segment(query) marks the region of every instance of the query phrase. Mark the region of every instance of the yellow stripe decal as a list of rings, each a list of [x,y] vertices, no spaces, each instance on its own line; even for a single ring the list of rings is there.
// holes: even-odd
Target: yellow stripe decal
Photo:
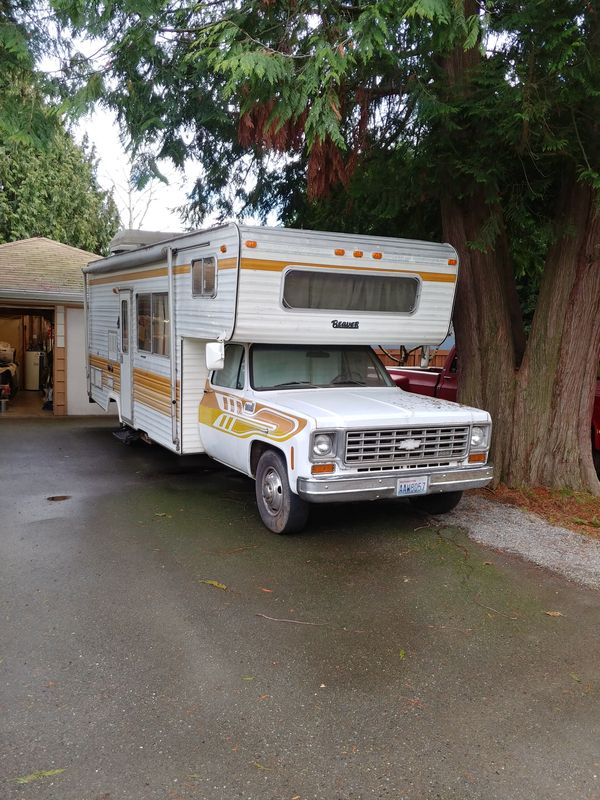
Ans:
[[[134,368],[133,373],[133,395],[134,401],[142,404],[166,416],[171,416],[171,401],[170,378],[138,368]],[[179,381],[176,387],[176,394],[177,402],[179,402]]]
[[[126,273],[122,273],[101,277],[88,279],[91,285],[98,285],[114,283],[117,284],[125,284],[137,280],[142,280],[160,277],[167,277],[167,266]],[[173,271],[176,275],[189,273],[191,270],[191,264],[174,265]]]
[[[243,258],[241,262],[241,269],[246,270],[280,272],[289,266],[310,267],[325,269],[337,269],[348,271],[373,272],[418,275],[424,280],[435,282],[441,282],[456,283],[456,274],[442,273],[425,271],[418,269],[382,268],[377,265],[370,267],[341,264],[320,264],[295,260],[293,262],[287,261],[263,260],[259,259]]]
[[[214,391],[211,387],[204,394],[199,407],[199,422],[239,439],[247,439],[257,435],[272,441],[285,442],[301,431],[307,425],[307,420],[252,401],[247,401],[237,396]]]
[[[113,283],[118,284],[124,284],[131,281],[149,279],[159,277],[166,277],[168,273],[166,266],[126,273],[121,273],[103,277],[91,277],[88,284],[95,285],[100,285]],[[218,259],[218,266],[219,270],[235,269],[237,266],[237,258]],[[175,275],[189,274],[191,271],[191,263],[174,266],[173,271]]]

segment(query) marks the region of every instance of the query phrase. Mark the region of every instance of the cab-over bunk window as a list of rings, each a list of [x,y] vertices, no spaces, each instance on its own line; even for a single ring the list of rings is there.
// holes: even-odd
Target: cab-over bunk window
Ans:
[[[398,275],[367,274],[360,272],[347,272],[343,273],[311,269],[290,269],[284,275],[283,302],[284,306],[291,309],[309,309],[347,311],[359,311],[381,313],[411,313],[416,307],[419,285],[418,279],[412,276]]]
[[[214,256],[208,256],[192,261],[192,296],[197,297],[213,298],[216,297],[217,285],[217,277],[216,260]]]
[[[139,351],[151,354],[168,357],[170,353],[169,336],[168,292],[138,294],[137,299],[137,342]]]

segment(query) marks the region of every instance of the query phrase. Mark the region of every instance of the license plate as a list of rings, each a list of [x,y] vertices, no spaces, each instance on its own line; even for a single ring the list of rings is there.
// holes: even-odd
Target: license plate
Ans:
[[[397,496],[409,496],[426,494],[428,487],[428,476],[422,477],[414,477],[399,479],[397,485]]]

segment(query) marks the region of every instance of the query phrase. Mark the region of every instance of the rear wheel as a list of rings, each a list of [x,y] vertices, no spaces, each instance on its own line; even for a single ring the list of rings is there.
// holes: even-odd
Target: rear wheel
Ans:
[[[410,502],[418,509],[434,515],[447,513],[455,508],[460,501],[463,493],[462,491],[450,492],[435,494],[417,496],[410,498]]]
[[[264,525],[274,533],[283,534],[295,533],[303,529],[307,521],[309,509],[307,503],[291,491],[287,475],[287,468],[284,458],[278,453],[272,450],[267,450],[262,455],[258,463],[256,474],[256,499],[259,512]]]

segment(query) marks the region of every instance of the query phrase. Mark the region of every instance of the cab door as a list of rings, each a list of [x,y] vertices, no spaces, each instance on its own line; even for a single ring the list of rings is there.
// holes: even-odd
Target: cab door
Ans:
[[[244,397],[246,385],[246,351],[244,346],[239,344],[226,344],[225,349],[224,365],[222,370],[214,371],[210,376],[200,406],[199,413],[200,435],[207,453],[217,460],[243,472],[247,472],[249,467],[250,427],[244,419],[247,402]]]

